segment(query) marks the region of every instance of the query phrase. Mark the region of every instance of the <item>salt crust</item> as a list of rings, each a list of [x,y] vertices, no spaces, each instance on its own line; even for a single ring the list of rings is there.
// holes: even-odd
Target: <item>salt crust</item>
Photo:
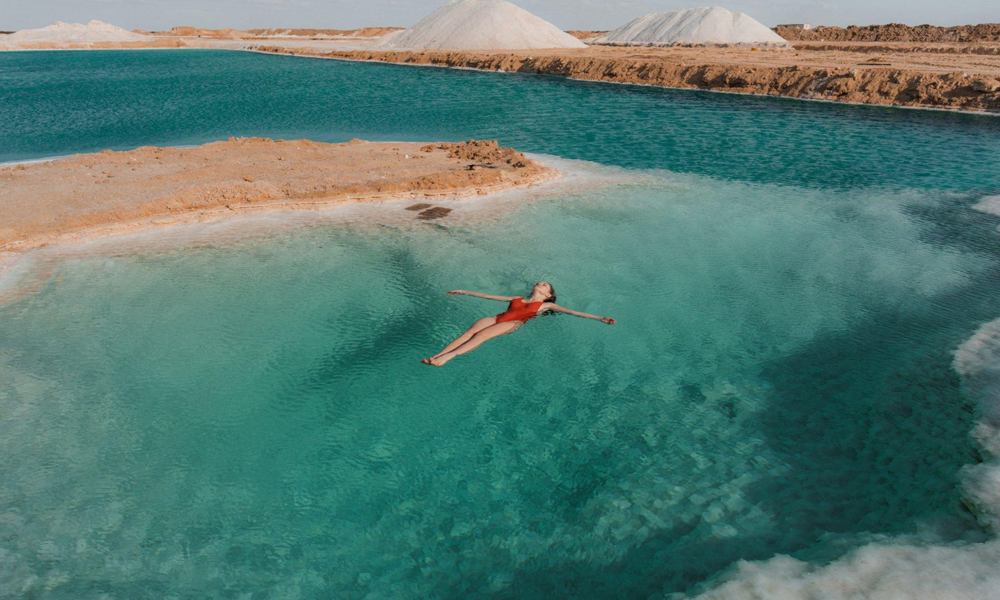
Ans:
[[[952,600],[1000,600],[1000,538],[985,542],[944,545],[913,538],[887,538],[864,546],[825,566],[818,566],[787,556],[757,562],[739,561],[716,586],[697,596],[697,600],[810,600],[821,597],[825,600],[929,598]],[[984,325],[955,352],[954,368],[961,375],[965,393],[977,403],[977,423],[971,434],[982,451],[983,462],[963,467],[960,474],[965,501],[981,524],[991,530],[994,536],[1000,534],[1000,323],[999,319]],[[1000,196],[984,197],[973,209],[1000,215]]]

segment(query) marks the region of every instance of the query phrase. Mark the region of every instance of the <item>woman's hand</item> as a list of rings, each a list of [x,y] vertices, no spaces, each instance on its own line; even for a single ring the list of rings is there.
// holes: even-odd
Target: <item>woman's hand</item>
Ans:
[[[617,322],[614,318],[608,317],[604,317],[600,319],[600,321],[606,324],[611,325],[617,324]]]
[[[454,290],[446,292],[448,293],[446,294],[450,296],[462,295],[466,293],[464,290]]]

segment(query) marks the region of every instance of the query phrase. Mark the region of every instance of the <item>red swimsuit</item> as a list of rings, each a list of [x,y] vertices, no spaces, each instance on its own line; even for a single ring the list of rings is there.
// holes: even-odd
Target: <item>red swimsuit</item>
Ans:
[[[537,317],[538,310],[545,302],[533,302],[529,303],[525,302],[524,298],[516,298],[510,302],[506,312],[496,315],[496,323],[500,323],[514,321],[520,321],[524,323],[533,318]]]

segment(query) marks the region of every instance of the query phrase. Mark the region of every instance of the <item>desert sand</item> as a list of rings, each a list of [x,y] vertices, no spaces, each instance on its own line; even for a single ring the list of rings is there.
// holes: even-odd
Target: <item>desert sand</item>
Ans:
[[[558,177],[558,173],[516,151],[486,140],[454,144],[374,143],[357,140],[340,145],[304,140],[284,141],[261,138],[236,138],[188,149],[148,147],[122,152],[104,151],[35,164],[0,167],[0,252],[27,250],[57,241],[194,221],[213,220],[240,213],[282,209],[317,209],[352,201],[375,201],[403,198],[422,200],[428,205],[415,213],[417,219],[432,219],[448,213],[433,208],[432,198],[482,194],[531,185]]]
[[[283,29],[279,28],[243,30],[227,29],[205,29],[188,26],[177,26],[167,31],[147,32],[142,33],[159,37],[196,37],[222,39],[254,39],[258,38],[321,39],[366,38],[377,38],[402,29],[398,27],[372,27],[349,30],[323,29]]]
[[[928,25],[910,26],[902,24],[892,23],[883,25],[851,26],[846,28],[820,26],[809,30],[790,27],[776,27],[774,31],[787,40],[818,41],[889,42],[959,42],[964,43],[987,42],[1000,42],[1000,23],[992,23],[946,27]]]

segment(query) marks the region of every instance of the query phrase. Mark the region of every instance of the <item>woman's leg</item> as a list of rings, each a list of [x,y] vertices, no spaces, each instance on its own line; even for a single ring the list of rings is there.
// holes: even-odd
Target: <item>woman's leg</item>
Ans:
[[[442,354],[432,359],[430,363],[435,366],[442,366],[455,357],[465,354],[477,348],[486,341],[512,332],[518,329],[522,324],[520,321],[507,321],[509,322],[497,323],[489,326],[475,334],[465,343],[453,350]]]
[[[465,332],[446,346],[443,350],[431,357],[431,359],[425,359],[429,365],[429,361],[451,351],[469,341],[475,334],[489,326],[495,324],[496,320],[496,316],[489,316],[481,319],[477,321]]]

